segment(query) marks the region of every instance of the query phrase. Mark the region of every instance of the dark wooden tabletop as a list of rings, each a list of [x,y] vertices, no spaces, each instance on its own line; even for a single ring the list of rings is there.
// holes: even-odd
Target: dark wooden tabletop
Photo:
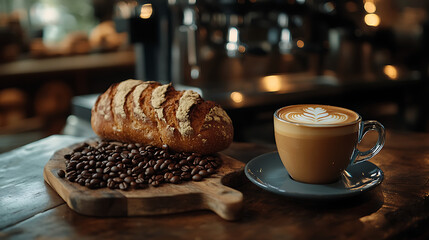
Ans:
[[[7,153],[0,154],[0,239],[135,239],[297,239],[429,239],[429,134],[388,131],[385,148],[371,160],[384,171],[385,178],[382,184],[374,189],[355,197],[341,200],[320,202],[287,198],[262,190],[246,179],[243,184],[235,188],[244,194],[244,206],[242,216],[238,221],[226,221],[210,211],[198,211],[160,216],[132,217],[113,217],[105,218],[80,215],[71,210],[59,196],[43,179],[43,167],[55,150],[83,140],[75,137],[55,135]],[[274,146],[249,143],[234,143],[224,153],[244,162],[263,153],[275,150]]]

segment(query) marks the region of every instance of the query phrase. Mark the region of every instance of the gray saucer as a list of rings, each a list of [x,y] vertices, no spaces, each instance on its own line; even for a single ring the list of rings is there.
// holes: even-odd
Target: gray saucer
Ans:
[[[353,196],[369,190],[380,184],[383,180],[383,174],[382,170],[372,163],[367,161],[357,163],[348,167],[342,175],[341,179],[336,182],[329,184],[309,184],[298,182],[292,179],[284,167],[277,152],[271,152],[259,156],[251,160],[245,167],[245,173],[248,179],[259,187],[274,193],[290,197],[313,199],[333,199]]]

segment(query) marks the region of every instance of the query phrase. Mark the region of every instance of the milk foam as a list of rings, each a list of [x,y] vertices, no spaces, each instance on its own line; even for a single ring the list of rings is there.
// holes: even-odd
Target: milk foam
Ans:
[[[329,106],[319,105],[299,105],[289,108],[287,107],[278,113],[279,117],[284,120],[297,123],[321,125],[330,124],[336,124],[347,123],[352,122],[358,118],[356,114],[351,111],[346,109]]]

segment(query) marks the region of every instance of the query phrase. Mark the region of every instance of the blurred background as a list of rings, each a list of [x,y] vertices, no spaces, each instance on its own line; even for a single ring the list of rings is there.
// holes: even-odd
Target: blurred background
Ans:
[[[90,126],[90,110],[97,96],[112,84],[131,78],[171,83],[179,90],[192,89],[198,92],[206,99],[218,102],[233,119],[236,141],[249,141],[269,144],[274,142],[272,120],[272,113],[281,106],[300,103],[318,103],[346,107],[361,113],[364,119],[377,119],[388,128],[403,131],[429,132],[429,63],[428,59],[429,27],[429,2],[415,0],[153,0],[0,0],[0,153],[53,134],[67,134],[91,137],[93,133]]]

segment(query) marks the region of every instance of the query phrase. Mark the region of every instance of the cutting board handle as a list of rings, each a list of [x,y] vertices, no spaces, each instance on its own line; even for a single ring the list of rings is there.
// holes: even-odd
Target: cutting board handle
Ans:
[[[214,212],[224,219],[229,220],[235,220],[241,215],[242,207],[243,197],[242,193],[236,190],[224,185],[220,183],[207,182],[202,190],[203,202],[206,206],[204,208],[212,210]]]

